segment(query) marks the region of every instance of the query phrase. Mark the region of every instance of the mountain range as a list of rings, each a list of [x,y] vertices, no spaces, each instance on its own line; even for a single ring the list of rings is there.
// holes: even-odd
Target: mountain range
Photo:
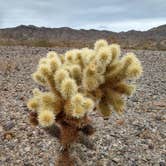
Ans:
[[[16,27],[0,29],[0,45],[25,45],[29,46],[52,47],[72,47],[79,48],[88,46],[91,47],[96,40],[101,38],[105,39],[110,43],[116,43],[120,44],[122,48],[133,49],[139,49],[162,50],[166,50],[166,24],[158,27],[153,28],[146,31],[138,31],[132,30],[125,32],[120,32],[118,33],[110,31],[104,30],[98,30],[92,29],[88,30],[82,29],[78,30],[66,27],[56,28],[37,27],[32,25],[24,26],[26,25],[21,25]]]

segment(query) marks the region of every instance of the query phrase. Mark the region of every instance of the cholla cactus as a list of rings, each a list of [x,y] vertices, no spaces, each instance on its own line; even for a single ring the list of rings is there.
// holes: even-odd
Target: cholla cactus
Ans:
[[[69,145],[77,140],[80,132],[82,132],[87,135],[91,135],[94,130],[90,124],[89,113],[95,110],[100,113],[103,117],[107,117],[114,111],[120,114],[124,111],[125,103],[124,96],[130,96],[135,89],[135,85],[129,84],[125,81],[137,78],[141,75],[142,71],[141,63],[140,62],[133,53],[128,53],[121,58],[120,57],[120,46],[116,44],[109,45],[106,40],[98,40],[95,44],[93,49],[86,48],[80,49],[75,49],[68,51],[63,55],[59,55],[55,52],[49,52],[46,57],[40,59],[37,71],[32,76],[37,83],[48,88],[49,91],[43,92],[38,89],[33,89],[33,97],[28,102],[28,108],[32,111],[30,114],[30,121],[36,125],[38,124],[51,134],[58,137],[65,150],[65,156],[67,152]]]

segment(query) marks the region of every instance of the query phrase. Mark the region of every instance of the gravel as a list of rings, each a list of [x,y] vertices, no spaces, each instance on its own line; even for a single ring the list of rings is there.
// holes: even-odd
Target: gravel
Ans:
[[[97,132],[90,138],[95,145],[96,149],[94,150],[87,149],[84,145],[76,144],[72,146],[72,154],[76,159],[76,165],[81,166],[129,166],[166,166],[166,79],[166,52],[159,51],[137,50],[139,51],[134,51],[143,64],[144,70],[143,76],[137,81],[138,87],[136,93],[128,100],[125,114],[119,116],[113,113],[109,120],[103,120],[97,113],[92,113],[93,122]],[[30,125],[28,119],[28,110],[26,106],[26,102],[31,95],[31,90],[37,86],[31,79],[31,74],[35,71],[36,65],[40,57],[44,56],[50,50],[55,50],[62,53],[66,49],[54,48],[55,49],[46,48],[20,47],[0,47],[0,124],[0,166],[53,166],[57,157],[60,146],[58,141],[54,138],[46,134],[42,128],[38,127],[35,128]]]

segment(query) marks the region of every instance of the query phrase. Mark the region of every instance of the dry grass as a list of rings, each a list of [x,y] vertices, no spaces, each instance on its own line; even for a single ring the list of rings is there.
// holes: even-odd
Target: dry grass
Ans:
[[[26,40],[16,41],[11,40],[7,40],[5,41],[0,41],[0,45],[3,46],[22,46],[39,47],[51,47],[68,48],[78,48],[87,47],[91,47],[93,46],[93,42],[79,41],[57,41],[41,40],[36,40],[30,41]]]

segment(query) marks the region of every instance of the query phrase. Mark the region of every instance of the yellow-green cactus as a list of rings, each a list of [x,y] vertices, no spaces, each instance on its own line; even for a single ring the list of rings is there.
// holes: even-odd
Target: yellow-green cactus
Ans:
[[[87,119],[89,112],[97,109],[104,117],[109,116],[112,111],[116,111],[118,113],[123,113],[125,105],[125,100],[124,96],[130,96],[135,89],[135,85],[128,84],[127,80],[138,79],[142,73],[142,67],[140,62],[134,53],[128,53],[122,57],[121,53],[120,46],[116,44],[108,44],[107,41],[102,39],[97,41],[94,45],[94,49],[85,48],[69,50],[63,55],[52,51],[48,53],[46,57],[40,59],[36,72],[32,73],[32,78],[39,84],[49,88],[49,92],[42,92],[37,89],[33,90],[33,96],[28,103],[28,108],[36,113],[35,115],[39,123],[43,127],[49,127],[56,123],[62,126],[61,129],[61,139],[63,139],[62,143],[67,142],[73,142],[64,140],[66,139],[70,140],[63,132],[67,133],[68,129],[63,128],[65,123],[71,131],[76,131],[81,129],[81,127],[86,126],[89,122]]]
[[[64,109],[65,104],[69,99],[74,107],[70,114],[66,115],[77,118],[81,118],[88,113],[88,109],[92,105],[100,104],[99,108],[101,113],[106,112],[105,106],[103,107],[101,102],[105,103],[113,107],[116,112],[123,112],[125,103],[123,97],[125,95],[129,96],[135,88],[135,85],[129,85],[125,81],[128,79],[138,78],[142,72],[142,67],[140,62],[133,53],[128,53],[121,58],[119,58],[121,53],[119,45],[115,44],[109,45],[106,40],[99,40],[95,42],[94,49],[85,48],[78,50],[79,49],[74,49],[66,52],[63,59],[57,53],[52,51],[48,53],[46,57],[40,59],[38,67],[36,72],[32,75],[34,80],[38,83],[42,85],[46,86],[50,88],[50,92],[41,92],[34,96],[28,103],[28,108],[32,110],[32,111],[40,109],[41,110],[48,110],[53,111],[56,117],[56,113],[65,112]],[[95,91],[97,88],[104,92],[102,97],[101,95],[95,102],[93,96],[89,98],[88,94]],[[81,103],[77,105],[79,106],[74,106],[80,99],[84,100],[84,107]],[[63,107],[58,105],[63,102]],[[83,111],[85,107],[87,111]]]
[[[74,49],[66,52],[63,59],[55,52],[52,51],[48,53],[46,57],[40,59],[38,67],[36,72],[32,75],[34,80],[38,83],[42,85],[50,87],[50,93],[43,94],[42,92],[32,98],[28,103],[29,109],[34,110],[38,109],[43,110],[48,109],[52,110],[56,105],[56,100],[63,102],[65,107],[65,101],[72,99],[74,95],[78,98],[77,94],[81,94],[85,96],[92,91],[99,89],[105,92],[103,96],[97,99],[99,102],[97,103],[103,102],[113,107],[115,111],[119,112],[123,110],[124,102],[122,95],[131,95],[134,89],[134,85],[128,85],[125,81],[128,79],[137,78],[141,75],[142,71],[141,63],[140,62],[133,53],[128,53],[120,59],[120,46],[116,44],[109,45],[106,40],[98,40],[95,44],[94,49],[83,48],[79,50],[78,49]],[[73,116],[81,119],[83,114],[80,113],[83,107],[79,106],[80,111],[78,111],[78,107],[72,109],[76,113],[71,112],[71,115],[68,114],[68,116]],[[54,111],[54,113],[64,111],[63,107],[57,107],[62,109],[60,110]],[[92,98],[88,100],[96,103]],[[104,107],[98,107],[102,109]],[[101,113],[103,112],[101,109]]]

